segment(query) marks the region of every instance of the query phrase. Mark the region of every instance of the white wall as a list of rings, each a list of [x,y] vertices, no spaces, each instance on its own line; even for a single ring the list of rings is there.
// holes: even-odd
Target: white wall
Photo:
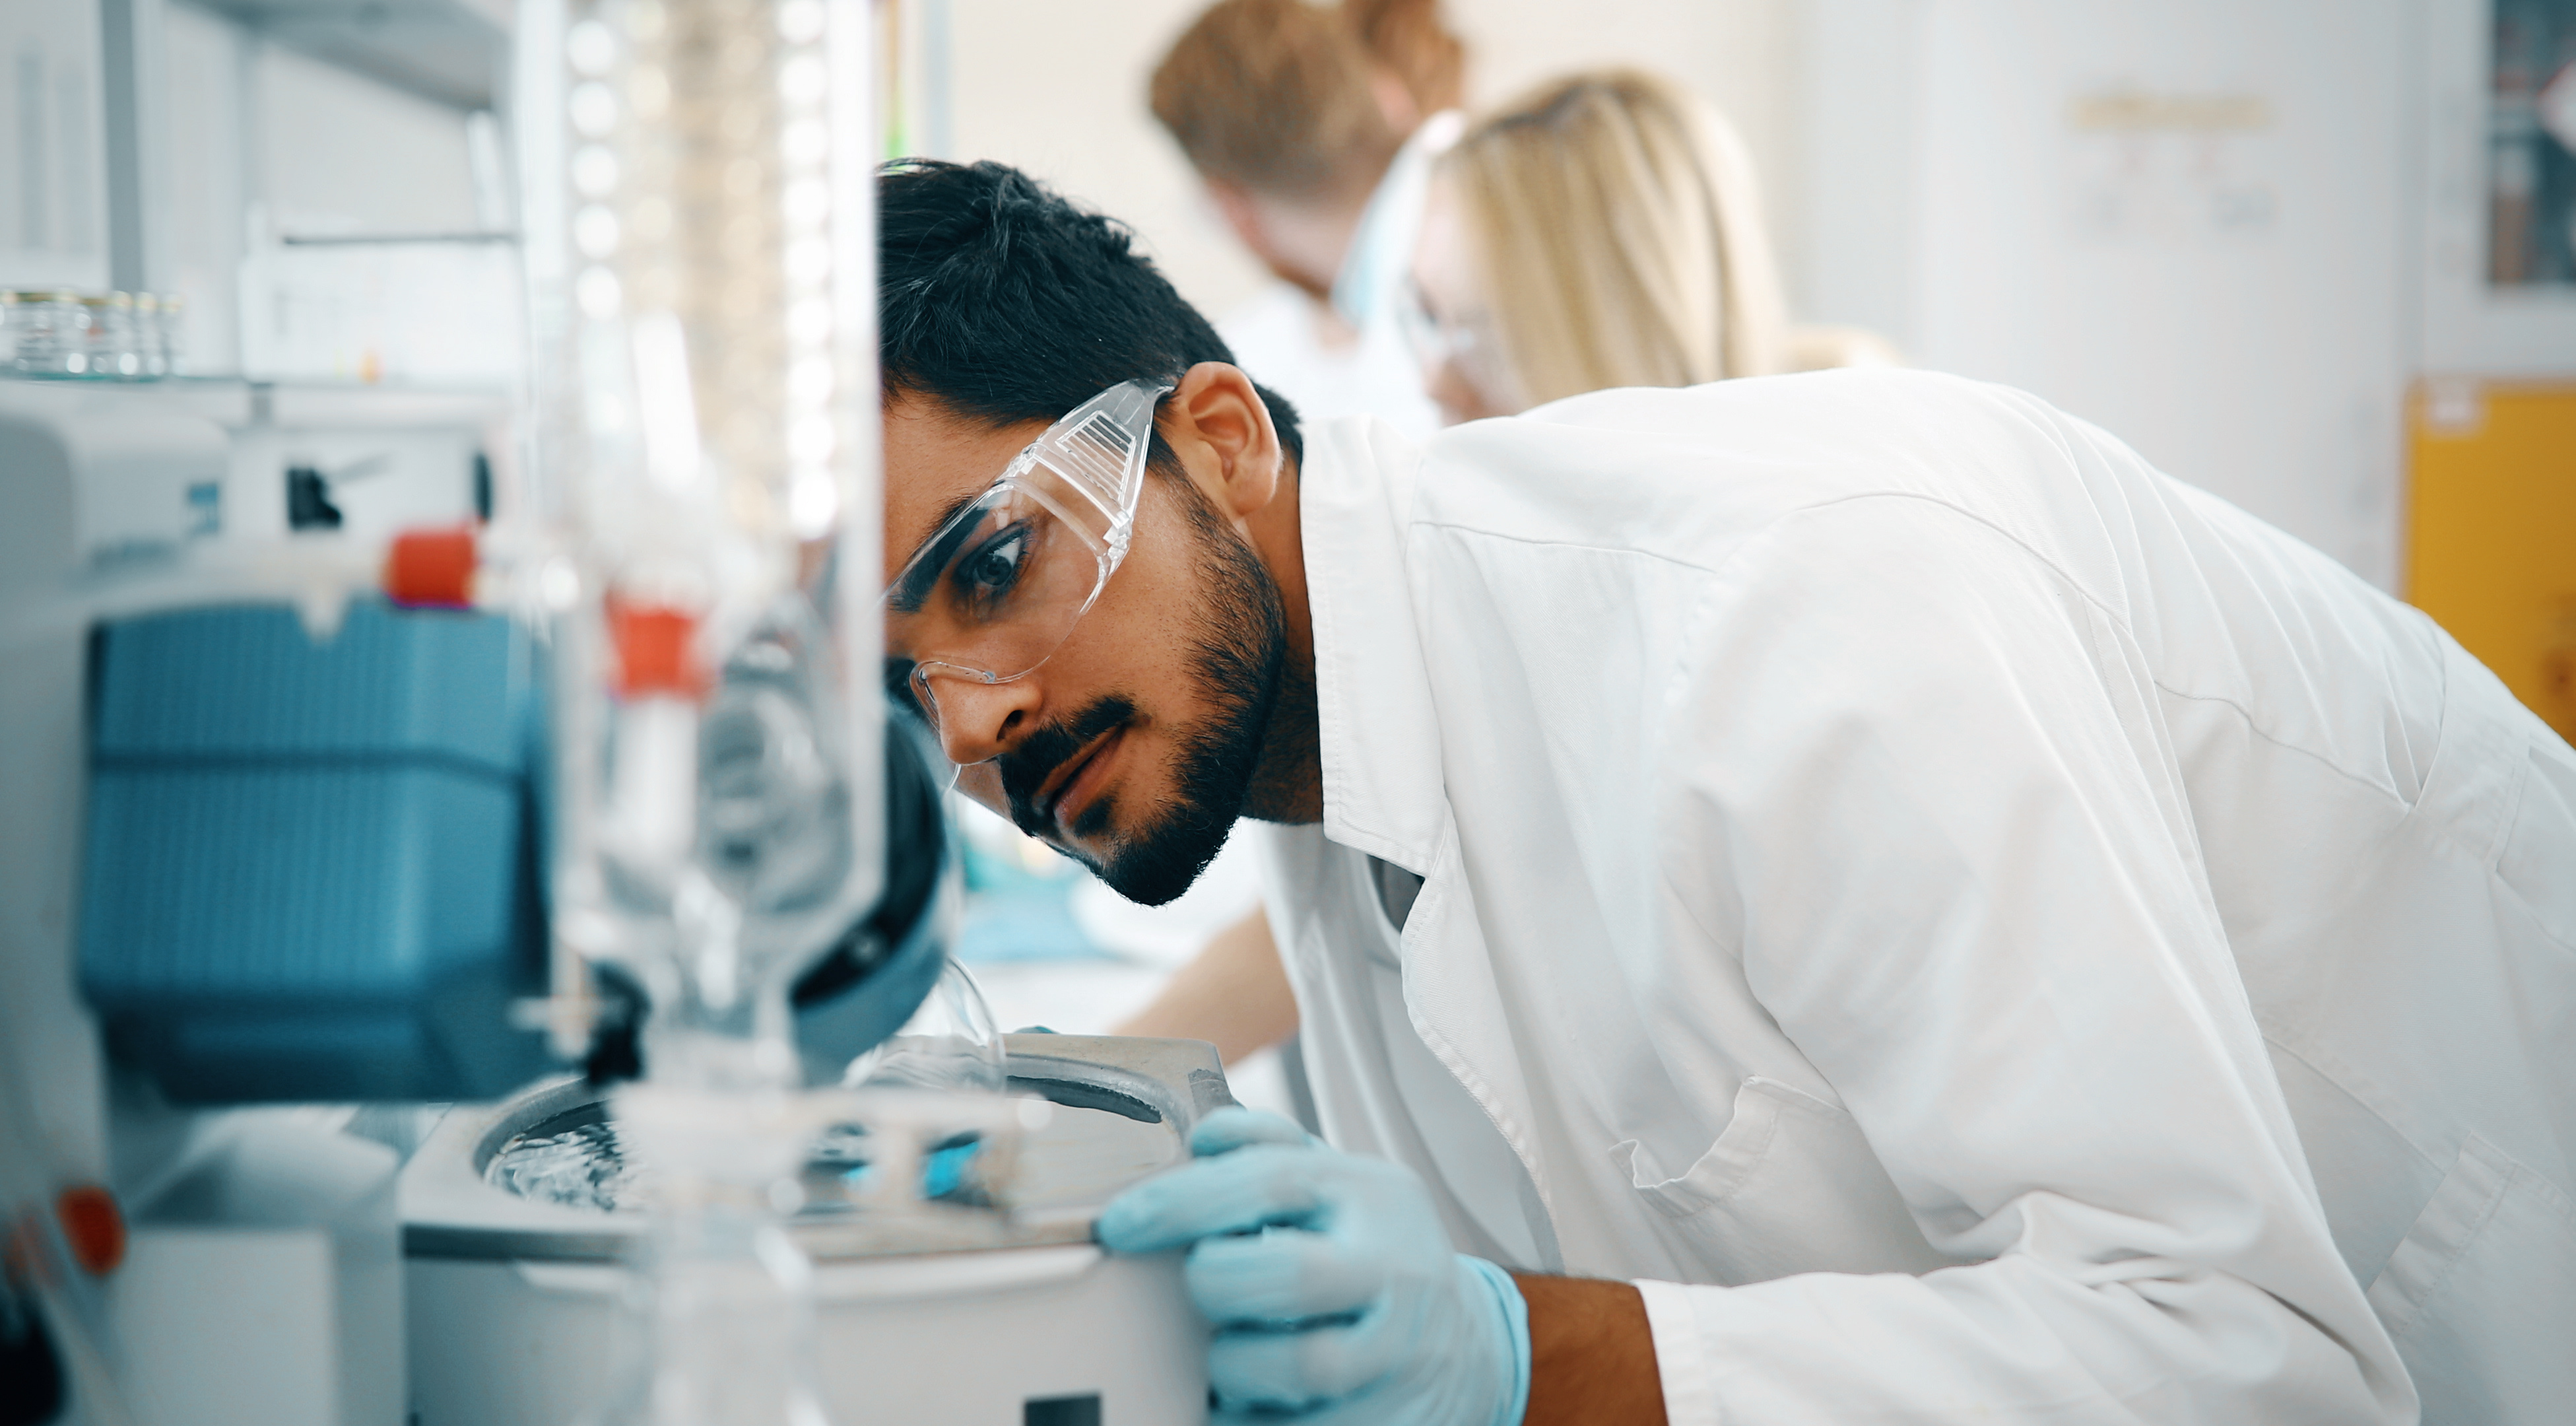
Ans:
[[[1153,121],[1146,102],[1147,79],[1165,47],[1202,7],[1203,0],[947,0],[952,30],[953,142],[945,159],[1005,161],[1045,180],[1066,194],[1132,225],[1183,294],[1211,311],[1220,311],[1256,287],[1261,273],[1233,243],[1176,150]]]
[[[953,143],[941,157],[1008,161],[1134,226],[1185,297],[1219,314],[1258,289],[1265,276],[1233,242],[1146,105],[1147,78],[1165,50],[1207,4],[1206,0],[949,0]],[[1450,20],[1470,45],[1470,102],[1497,102],[1546,77],[1597,64],[1624,63],[1658,68],[1696,86],[1728,110],[1745,133],[1766,180],[1778,185],[1795,166],[1788,13],[1795,0],[1598,0],[1579,6],[1548,0],[1449,0]]]
[[[259,172],[273,220],[281,232],[456,233],[478,227],[464,114],[274,46],[261,46],[257,61]]]
[[[2386,584],[2396,571],[2400,399],[2408,368],[2412,0],[1811,0],[1805,46],[1814,73],[1809,229],[1831,237],[1814,249],[1807,305],[1821,315],[1881,325],[1922,364],[2023,387],[2119,435],[2168,472],[2229,498]],[[2126,131],[2078,120],[2085,101],[2120,95],[2239,106],[2241,126],[2150,125]]]

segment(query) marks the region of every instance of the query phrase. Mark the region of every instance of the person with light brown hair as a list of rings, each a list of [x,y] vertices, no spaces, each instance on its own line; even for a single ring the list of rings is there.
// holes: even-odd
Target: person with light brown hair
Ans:
[[[1436,0],[1345,0],[1333,7],[1300,0],[1219,0],[1177,38],[1151,79],[1150,106],[1202,178],[1212,201],[1242,242],[1280,281],[1215,324],[1244,367],[1291,401],[1305,420],[1376,416],[1411,438],[1428,437],[1441,422],[1400,324],[1413,238],[1433,156],[1460,131],[1466,47],[1443,23]],[[1258,879],[1235,852],[1188,904],[1144,913],[1184,936],[1208,931],[1201,949],[1119,1033],[1208,1039],[1231,1065],[1264,1048],[1280,1045],[1290,1098],[1303,1095],[1294,1039],[1297,1009],[1260,908],[1227,898]],[[1085,914],[1132,928],[1138,919],[1101,886],[1084,886],[1075,895]]]
[[[1406,308],[1433,395],[1452,421],[1507,414],[1565,397],[1616,387],[1693,385],[1721,379],[1893,359],[1885,344],[1865,335],[1791,328],[1751,157],[1717,109],[1669,80],[1634,69],[1607,69],[1555,80],[1483,118],[1436,162],[1414,258],[1414,300]]]
[[[1382,73],[1393,76],[1401,85],[1415,115],[1424,117],[1463,105],[1466,51],[1462,40],[1446,28],[1436,4],[1418,0],[1343,0],[1341,11],[1373,63]]]
[[[1177,38],[1151,79],[1150,107],[1193,165],[1227,225],[1280,283],[1218,324],[1229,343],[1262,378],[1315,417],[1376,414],[1410,434],[1427,434],[1436,422],[1394,318],[1431,152],[1455,133],[1465,47],[1442,23],[1435,0],[1351,0],[1329,7],[1298,0],[1219,0]]]

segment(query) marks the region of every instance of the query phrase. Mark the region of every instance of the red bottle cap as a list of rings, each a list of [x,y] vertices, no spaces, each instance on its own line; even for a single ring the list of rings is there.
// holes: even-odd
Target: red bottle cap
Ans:
[[[93,1183],[70,1187],[58,1194],[54,1208],[72,1255],[82,1268],[94,1275],[104,1275],[120,1264],[126,1252],[127,1232],[122,1213],[110,1191]]]
[[[387,595],[395,604],[406,607],[470,608],[473,581],[478,564],[475,532],[471,525],[405,531],[395,538],[387,559],[383,581]]]
[[[694,699],[705,692],[709,684],[695,651],[697,621],[694,615],[662,606],[638,606],[611,599],[606,608],[611,634],[618,656],[616,691],[622,696],[670,695]]]

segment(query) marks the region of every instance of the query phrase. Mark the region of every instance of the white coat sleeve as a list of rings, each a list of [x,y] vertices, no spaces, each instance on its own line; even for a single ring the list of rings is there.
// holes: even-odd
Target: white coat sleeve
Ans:
[[[2174,764],[2155,731],[2153,694],[2115,623],[2022,545],[1949,507],[1906,498],[1864,498],[1794,516],[1722,569],[1674,709],[1665,868],[1669,894],[1702,933],[1741,957],[1751,990],[1850,1111],[1932,1245],[1966,1264],[1920,1276],[1808,1274],[1735,1288],[1645,1285],[1656,1348],[1675,1426],[1834,1422],[2406,1423],[2415,1400],[2390,1343],[2333,1246],[2204,879]]]

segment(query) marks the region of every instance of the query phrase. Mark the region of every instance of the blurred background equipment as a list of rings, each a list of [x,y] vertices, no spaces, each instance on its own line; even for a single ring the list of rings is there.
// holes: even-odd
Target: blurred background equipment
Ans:
[[[2410,466],[2408,597],[2486,661],[2523,702],[2572,742],[2576,742],[2576,532],[2576,383],[2436,377],[2419,383],[2409,402]]]
[[[2498,0],[2487,13],[2443,14],[2427,30],[2433,115],[2423,328],[2425,351],[2409,401],[2408,559],[2402,590],[2485,662],[2560,734],[2576,742],[2576,4],[2568,0]]]
[[[870,209],[884,12],[851,1],[608,7],[631,26],[603,52],[579,14],[433,1],[341,7],[100,2],[0,6],[21,174],[0,259],[8,329],[87,360],[15,363],[1,386],[0,857],[0,1327],[10,1420],[121,1423],[563,1422],[683,1387],[712,1421],[777,1386],[810,1327],[834,1347],[797,1420],[893,1413],[1007,1423],[1189,1420],[1204,1410],[1203,1350],[1173,1261],[1105,1262],[1087,1224],[1117,1187],[1176,1158],[1196,1116],[1229,1101],[1221,1067],[1200,1047],[1056,1038],[1010,1052],[948,944],[958,892],[937,786],[907,738],[881,736],[876,670]],[[684,77],[743,86],[764,124],[724,127],[658,175],[668,123],[599,121],[587,84],[652,48],[651,17],[682,25]],[[558,253],[607,270],[623,301],[534,304],[540,330],[593,363],[575,383],[529,361],[522,270]],[[622,200],[672,205],[678,252],[636,220],[621,256],[579,199],[602,195],[565,134],[621,143]],[[754,261],[706,240],[744,207],[709,205],[744,160],[770,165]],[[1033,1340],[961,1382],[937,1349],[968,1319]],[[200,313],[174,370],[144,322]],[[522,144],[526,216],[500,157]],[[633,1312],[639,1262],[665,1290]]]

